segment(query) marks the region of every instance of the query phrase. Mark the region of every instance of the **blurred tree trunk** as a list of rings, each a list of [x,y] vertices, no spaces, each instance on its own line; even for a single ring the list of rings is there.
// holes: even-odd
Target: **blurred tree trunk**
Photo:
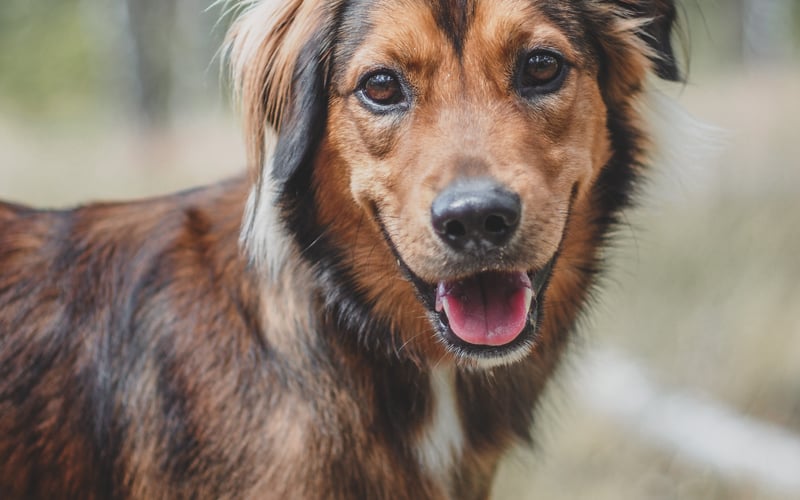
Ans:
[[[176,48],[173,61],[173,90],[172,107],[178,113],[194,108],[199,103],[206,103],[218,100],[220,95],[219,84],[219,60],[215,58],[222,43],[225,29],[220,20],[224,2],[213,2],[209,0],[174,0],[176,5],[175,35],[173,44]]]
[[[749,65],[759,65],[784,61],[790,57],[792,48],[793,14],[792,10],[797,0],[742,0],[743,4],[742,15],[743,26],[742,51],[744,62]]]
[[[135,97],[135,111],[145,126],[158,126],[166,124],[170,115],[170,104],[173,82],[172,51],[175,22],[176,0],[120,0],[125,3],[123,11],[125,28],[127,33],[126,62],[132,70],[132,91]]]

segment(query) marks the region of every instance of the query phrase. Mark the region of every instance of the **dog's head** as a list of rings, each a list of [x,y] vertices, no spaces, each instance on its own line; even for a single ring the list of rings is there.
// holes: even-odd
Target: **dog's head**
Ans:
[[[330,286],[330,303],[345,320],[366,316],[385,324],[394,347],[492,365],[517,360],[570,324],[590,282],[602,236],[626,197],[638,165],[641,145],[634,104],[649,72],[674,81],[678,74],[669,39],[676,11],[672,0],[337,0],[255,0],[232,29],[232,65],[244,108],[256,184],[244,232],[251,251],[264,252],[271,234],[258,206],[275,202],[281,207],[280,224],[296,236],[296,252],[308,257]],[[276,146],[267,152],[265,137],[276,132]]]

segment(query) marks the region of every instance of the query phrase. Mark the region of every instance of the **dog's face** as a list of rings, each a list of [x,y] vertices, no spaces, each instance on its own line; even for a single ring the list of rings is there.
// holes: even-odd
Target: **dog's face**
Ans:
[[[334,59],[328,135],[331,150],[341,159],[351,196],[381,228],[387,244],[395,250],[437,324],[443,339],[466,352],[512,352],[528,335],[544,276],[561,243],[572,199],[608,160],[610,152],[605,126],[605,107],[598,86],[596,68],[575,48],[565,34],[530,2],[515,0],[475,1],[473,12],[446,11],[429,1],[375,2],[363,12],[366,16],[363,32],[347,33]]]
[[[638,40],[627,53],[631,60],[612,67],[612,58],[588,27],[587,12],[599,13],[603,3],[609,16],[614,2],[594,2],[597,11],[586,6],[592,2],[538,2],[533,0],[396,1],[344,2],[335,7],[322,78],[310,62],[305,68],[295,66],[295,103],[318,109],[304,120],[291,116],[281,139],[294,154],[314,148],[305,178],[296,174],[304,168],[301,164],[285,173],[284,181],[295,194],[306,185],[314,193],[316,223],[345,260],[349,258],[348,272],[376,312],[404,331],[432,330],[438,343],[462,359],[479,360],[491,365],[525,357],[537,337],[537,321],[557,258],[568,241],[569,217],[576,210],[588,210],[597,179],[614,154],[608,125],[609,103],[622,104],[624,93],[635,91],[649,67],[645,46]],[[322,105],[296,83],[316,75],[318,85],[308,92],[325,94]],[[654,2],[652,8],[671,8],[668,2]],[[277,162],[284,159],[279,141]],[[310,123],[324,120],[324,129]],[[608,75],[610,69],[627,74]]]

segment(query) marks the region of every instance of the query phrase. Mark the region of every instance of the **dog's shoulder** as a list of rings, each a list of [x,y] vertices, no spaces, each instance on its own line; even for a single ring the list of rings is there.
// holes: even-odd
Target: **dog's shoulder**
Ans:
[[[48,492],[90,499],[89,491],[105,497],[116,496],[110,480],[117,464],[103,457],[122,457],[143,470],[155,465],[125,451],[130,447],[156,447],[156,442],[172,435],[166,446],[175,458],[183,455],[169,443],[189,442],[188,430],[147,412],[156,407],[168,415],[194,414],[216,394],[232,390],[234,383],[214,378],[233,354],[257,356],[256,340],[258,302],[254,282],[245,275],[246,260],[239,255],[238,234],[247,191],[239,192],[237,185],[226,184],[141,201],[92,204],[67,210],[38,210],[6,203],[0,205],[0,497],[46,497]],[[200,377],[207,381],[201,394],[187,395],[187,385],[195,384]],[[48,470],[70,471],[49,480]],[[147,436],[146,442],[137,442],[138,436]]]

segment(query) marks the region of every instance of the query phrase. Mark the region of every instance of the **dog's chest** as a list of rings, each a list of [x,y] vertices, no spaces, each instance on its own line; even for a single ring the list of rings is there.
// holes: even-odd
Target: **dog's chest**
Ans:
[[[452,482],[455,469],[459,464],[462,456],[464,444],[464,435],[455,388],[455,372],[453,367],[437,367],[430,373],[431,399],[431,417],[416,444],[416,452],[424,474],[448,491],[452,491]]]

